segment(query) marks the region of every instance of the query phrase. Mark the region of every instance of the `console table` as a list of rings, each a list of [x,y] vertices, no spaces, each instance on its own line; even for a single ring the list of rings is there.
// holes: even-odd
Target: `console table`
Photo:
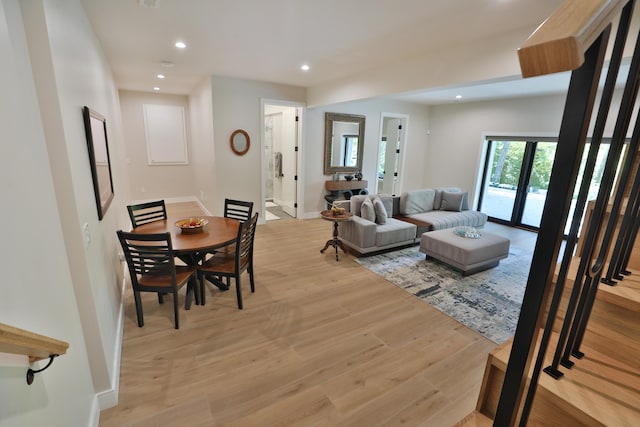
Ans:
[[[349,199],[351,195],[358,194],[363,190],[367,191],[368,183],[366,180],[354,180],[349,181],[345,180],[332,181],[325,181],[325,189],[330,193],[324,197],[329,206],[343,194],[345,194],[345,198]]]

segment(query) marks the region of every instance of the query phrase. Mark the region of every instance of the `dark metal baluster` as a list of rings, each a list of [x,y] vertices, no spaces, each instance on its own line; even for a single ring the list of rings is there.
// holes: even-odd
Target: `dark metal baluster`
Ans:
[[[610,25],[586,52],[584,65],[572,73],[558,140],[556,153],[540,227],[517,327],[493,425],[504,426],[516,423],[520,405],[527,380],[527,376],[537,342],[539,319],[544,315],[545,305],[553,279],[554,271],[566,221],[585,143],[588,128],[596,96],[599,77],[601,73]],[[520,424],[526,424],[526,417],[521,417]],[[528,409],[523,407],[523,414],[528,413]],[[536,387],[536,383],[531,383],[531,387]]]
[[[586,205],[590,184],[611,104],[626,42],[628,36],[634,2],[632,1],[623,8],[602,96],[595,125],[589,153],[585,166],[568,239],[566,243],[565,254],[559,272],[555,292],[545,330],[545,334],[551,334],[558,306],[560,303],[575,245],[576,238],[581,225],[581,219]],[[586,259],[575,280],[566,311],[563,323],[556,346],[553,362],[543,370],[556,379],[564,375],[558,368],[565,348],[571,323],[575,314],[577,302],[582,288],[582,279],[584,270],[588,264]],[[543,355],[539,355],[538,363],[543,363]],[[587,245],[583,245],[583,257]],[[584,239],[587,233],[583,233]]]
[[[606,276],[599,281],[612,286],[616,284],[615,280],[621,280],[624,278],[621,274],[627,252],[633,245],[634,238],[633,231],[636,227],[638,206],[638,189],[640,189],[640,174],[636,171],[632,188],[630,193],[622,223],[618,232],[616,242],[609,265]],[[628,150],[626,157],[635,158],[635,153]]]

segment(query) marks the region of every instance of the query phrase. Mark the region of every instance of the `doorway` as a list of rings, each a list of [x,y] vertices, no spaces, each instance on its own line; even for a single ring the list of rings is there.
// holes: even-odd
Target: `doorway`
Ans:
[[[266,221],[277,220],[297,217],[298,199],[299,156],[300,150],[299,144],[302,106],[274,101],[264,101],[262,105],[263,117],[263,204],[262,209]]]
[[[378,155],[376,193],[383,194],[396,195],[400,193],[401,189],[401,182],[400,182],[408,122],[408,115],[389,113],[382,113],[381,118],[381,126],[378,150]]]

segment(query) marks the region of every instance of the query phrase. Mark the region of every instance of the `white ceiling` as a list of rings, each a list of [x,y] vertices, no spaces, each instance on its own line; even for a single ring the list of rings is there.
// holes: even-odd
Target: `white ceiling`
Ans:
[[[148,91],[157,85],[162,93],[188,94],[206,76],[219,75],[309,87],[330,82],[365,71],[416,58],[426,52],[449,46],[458,46],[468,41],[523,29],[533,31],[563,0],[81,0],[113,71],[119,89]],[[558,84],[555,79],[503,82],[491,82],[482,85],[465,83],[455,88],[446,88],[424,92],[419,90],[399,97],[415,102],[432,103],[450,102],[453,96],[463,90],[464,100],[526,95],[535,90],[553,91],[566,89],[568,77],[561,78]],[[173,44],[179,40],[185,41],[187,48],[179,51]],[[312,69],[306,73],[299,69],[303,63],[308,63]],[[166,76],[162,81],[155,76],[160,72]],[[165,61],[173,63],[172,67],[162,66]],[[157,7],[145,7],[139,3],[146,3]]]

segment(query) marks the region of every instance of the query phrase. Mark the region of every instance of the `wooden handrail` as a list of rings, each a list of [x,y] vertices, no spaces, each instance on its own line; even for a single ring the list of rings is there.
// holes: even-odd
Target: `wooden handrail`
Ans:
[[[523,77],[531,77],[578,69],[584,61],[584,53],[621,10],[628,0],[567,0],[546,20],[540,25],[518,50],[518,56]]]
[[[61,341],[48,337],[0,323],[0,352],[5,353],[27,355],[30,362],[46,359],[53,355],[60,355],[65,354],[69,346],[67,342]]]

